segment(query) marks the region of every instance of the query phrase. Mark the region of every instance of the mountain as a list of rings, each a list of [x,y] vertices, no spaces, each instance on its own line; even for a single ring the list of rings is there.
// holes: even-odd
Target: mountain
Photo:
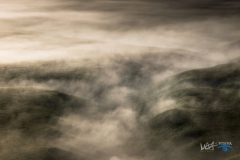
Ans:
[[[1,139],[0,159],[4,159],[13,160],[17,159],[22,160],[30,159],[63,160],[67,159],[74,160],[78,159],[80,156],[75,154],[58,146],[54,145],[54,140],[63,135],[67,132],[56,127],[60,116],[69,112],[78,111],[85,110],[87,104],[90,104],[87,100],[54,91],[37,89],[24,87],[25,88],[0,88],[0,131]]]
[[[143,122],[146,129],[146,140],[148,143],[150,149],[157,155],[156,158],[161,159],[177,160],[182,159],[239,159],[240,154],[239,150],[240,142],[239,136],[240,132],[240,97],[239,93],[240,67],[240,62],[225,64],[210,68],[193,70],[187,71],[167,79],[167,80],[153,87],[145,93],[142,93],[138,98],[134,99],[136,106],[142,117],[148,117],[148,122]],[[200,148],[200,144],[211,143],[214,142],[232,142],[234,149],[226,153],[218,149],[211,153],[205,152],[201,152]],[[165,103],[171,101],[173,102],[166,105]]]
[[[0,143],[0,159],[21,160],[29,159],[50,160],[79,160],[110,159],[115,156],[125,159],[154,159],[178,160],[187,159],[205,160],[215,159],[230,160],[239,159],[240,155],[239,151],[240,141],[238,136],[240,132],[240,114],[239,110],[240,98],[239,92],[240,86],[240,65],[238,61],[209,68],[189,70],[168,78],[155,84],[150,81],[137,81],[161,72],[161,58],[165,61],[163,57],[157,59],[156,54],[149,57],[143,56],[138,59],[126,58],[116,60],[117,64],[109,65],[105,71],[103,67],[74,64],[70,65],[64,62],[48,62],[32,64],[0,65],[1,81],[2,86],[6,84],[10,87],[0,87],[0,134],[1,138]],[[234,147],[227,152],[215,148],[213,152],[201,152],[200,144],[214,142],[231,142]],[[110,73],[119,77],[112,83]],[[38,89],[38,84],[43,84],[52,89],[45,89],[41,85]],[[142,88],[138,86],[145,82],[149,83]],[[80,93],[89,99],[83,98],[74,93]],[[62,86],[67,92],[60,92]],[[185,59],[180,55],[181,64]],[[153,63],[156,59],[160,62]],[[171,59],[168,55],[165,59]],[[165,67],[169,66],[167,61]],[[28,84],[20,87],[24,83]]]

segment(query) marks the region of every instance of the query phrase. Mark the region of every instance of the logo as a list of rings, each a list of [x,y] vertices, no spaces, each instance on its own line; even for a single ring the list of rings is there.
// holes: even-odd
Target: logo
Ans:
[[[232,144],[231,142],[222,142],[214,143],[214,140],[212,143],[208,143],[204,144],[200,143],[201,151],[214,151],[214,147],[217,147],[217,149],[222,149],[223,152],[227,152],[229,148],[230,149],[233,149]]]
[[[233,149],[232,144],[231,142],[219,142],[218,150],[219,149],[221,148],[223,152],[227,152],[229,148],[232,149]]]

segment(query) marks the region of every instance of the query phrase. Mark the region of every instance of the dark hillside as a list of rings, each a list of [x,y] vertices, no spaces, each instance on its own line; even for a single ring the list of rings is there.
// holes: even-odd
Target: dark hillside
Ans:
[[[149,120],[146,126],[146,138],[151,149],[156,152],[158,159],[167,159],[171,160],[188,159],[190,160],[195,159],[218,159],[218,160],[230,158],[240,154],[239,150],[240,144],[240,96],[239,91],[240,71],[240,67],[239,63],[230,63],[232,64],[227,64],[205,69],[193,70],[185,72],[170,78],[158,85],[158,89],[156,86],[145,93],[141,94],[140,99],[134,99],[137,108],[140,106],[141,116],[147,116],[144,114],[148,113]],[[226,153],[225,153],[218,149],[211,153],[205,152],[201,152],[200,143],[210,143],[213,142],[232,142],[234,149]],[[166,110],[160,110],[169,99],[175,103],[170,104]]]
[[[63,113],[77,111],[81,112],[87,105],[88,101],[86,100],[75,97],[54,91],[43,90],[31,88],[0,88],[0,128],[1,142],[0,159],[6,159],[10,160],[15,159],[24,160],[28,159],[61,160],[70,159],[72,160],[77,158],[72,152],[59,148],[58,146],[54,146],[54,140],[66,132],[58,129],[55,125],[57,124],[58,120]]]

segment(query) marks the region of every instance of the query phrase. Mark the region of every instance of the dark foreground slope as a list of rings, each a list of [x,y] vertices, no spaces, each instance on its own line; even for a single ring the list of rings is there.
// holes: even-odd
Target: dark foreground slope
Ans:
[[[2,66],[0,71],[3,75],[0,79],[2,86],[25,86],[25,87],[0,88],[0,159],[13,160],[37,159],[42,160],[91,160],[100,159],[105,160],[117,155],[120,159],[133,160],[156,160],[160,159],[177,160],[239,159],[240,139],[240,113],[239,109],[240,99],[239,91],[240,87],[240,66],[239,62],[222,65],[210,68],[187,71],[167,79],[161,83],[149,88],[152,82],[147,80],[140,83],[138,80],[156,73],[146,74],[148,69],[142,73],[134,72],[142,69],[145,64],[130,65],[124,71],[112,68],[111,73],[120,74],[119,82],[106,83],[112,79],[107,74],[95,75],[97,68],[68,67],[62,63],[44,63],[34,68],[34,65],[18,66]],[[200,143],[214,142],[232,142],[234,148],[226,152],[216,148],[213,152],[200,152]],[[28,86],[38,86],[39,82],[58,91],[54,91],[32,88]],[[64,93],[74,94],[80,92],[85,97],[90,97],[92,101],[69,95]],[[132,91],[125,87],[132,84],[136,84]],[[145,87],[138,87],[138,85],[147,82]],[[68,92],[60,93],[62,87]],[[136,96],[129,96],[136,92]],[[73,117],[69,114],[75,113]],[[132,99],[129,103],[128,98]]]
[[[216,66],[212,68],[188,71],[175,76],[168,79],[164,82],[156,86],[145,94],[142,94],[141,98],[135,101],[141,108],[139,111],[147,113],[151,117],[146,126],[147,126],[146,139],[149,146],[156,155],[156,159],[166,159],[177,160],[182,159],[186,160],[205,159],[205,160],[212,159],[240,159],[240,94],[239,90],[240,74],[240,65],[238,62],[229,64]],[[201,152],[200,144],[211,143],[214,142],[232,142],[233,146],[228,152],[224,152],[220,149],[215,148],[215,150],[211,152]],[[167,106],[167,110],[161,110],[168,101],[174,102]]]
[[[0,145],[0,159],[5,160],[24,160],[28,159],[49,160],[62,160],[71,159],[69,160],[77,159],[76,154],[54,145],[54,141],[65,133],[66,131],[59,130],[56,125],[60,116],[64,113],[75,111],[81,112],[87,105],[88,101],[83,99],[78,98],[54,91],[43,90],[30,88],[0,88],[0,138],[1,136]]]

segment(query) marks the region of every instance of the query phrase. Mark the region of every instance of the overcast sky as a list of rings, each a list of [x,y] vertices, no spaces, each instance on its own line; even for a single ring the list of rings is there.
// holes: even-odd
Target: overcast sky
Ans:
[[[218,53],[226,45],[239,41],[240,31],[240,2],[237,0],[176,0],[169,1],[165,0],[80,0],[53,0],[49,1],[45,0],[38,1],[22,0],[0,0],[0,56],[1,62],[10,62],[32,60],[43,60],[68,58],[85,57],[95,57],[118,53],[122,54],[146,52],[155,52],[161,48],[175,48],[189,50],[205,55]]]

